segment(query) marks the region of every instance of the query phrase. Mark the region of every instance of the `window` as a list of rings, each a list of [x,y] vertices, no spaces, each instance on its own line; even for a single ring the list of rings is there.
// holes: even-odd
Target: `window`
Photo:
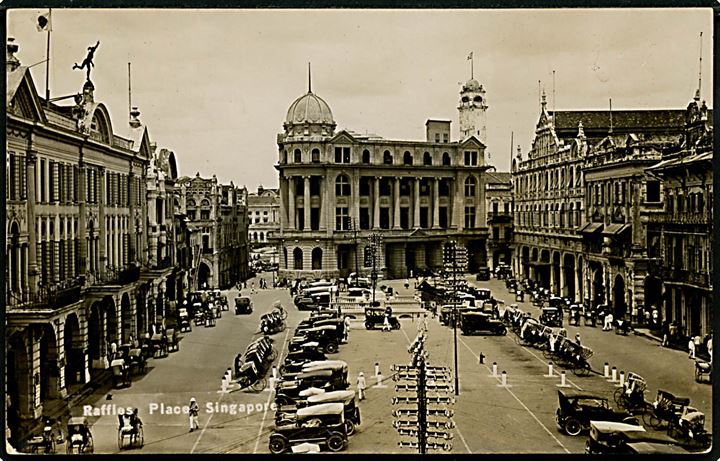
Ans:
[[[390,196],[392,193],[392,186],[389,178],[382,178],[380,179],[379,188],[379,192],[381,196]]]
[[[413,163],[413,158],[412,154],[408,151],[405,151],[404,153],[403,160],[403,164],[406,165],[412,165]]]
[[[447,228],[448,226],[448,218],[447,207],[440,207],[438,208],[439,214],[439,227],[443,228]]]
[[[312,261],[312,269],[315,270],[321,270],[322,268],[322,249],[320,248],[314,248],[312,251],[311,255]]]
[[[438,182],[439,186],[438,190],[439,192],[439,196],[444,197],[450,196],[449,195],[449,186],[448,181],[442,179]]]
[[[430,153],[429,152],[425,152],[424,154],[423,163],[424,165],[428,166],[432,165],[432,157]]]
[[[465,165],[468,166],[477,166],[477,152],[475,151],[465,151],[464,153]]]
[[[442,158],[442,165],[445,166],[449,166],[451,165],[451,161],[450,156],[447,152],[444,152]]]
[[[337,177],[336,182],[336,196],[351,196],[351,190],[349,182],[347,176],[341,174]]]
[[[510,203],[508,202],[504,202],[503,206],[503,210],[506,214],[510,213]]]
[[[390,227],[390,208],[385,207],[381,207],[383,208],[380,208],[380,228],[383,229],[389,229]]]
[[[411,179],[409,178],[401,178],[400,183],[400,196],[409,196],[411,187],[410,185]]]
[[[320,208],[311,208],[311,212],[310,221],[311,230],[319,230],[320,218]],[[264,222],[267,222],[267,218],[265,218]]]
[[[492,205],[492,210],[493,214],[498,214],[499,210],[499,203],[497,202],[493,202]]]
[[[475,207],[469,206],[471,207],[465,207],[465,228],[474,228],[475,226]]]
[[[656,180],[648,180],[646,183],[646,202],[650,202],[655,203],[660,202],[660,181]]]
[[[314,176],[310,178],[310,195],[313,196],[319,196],[321,192],[321,189],[320,184],[321,178],[319,177]],[[266,210],[264,214],[268,214]]]
[[[422,196],[429,196],[430,192],[430,184],[428,179],[423,177],[420,181],[419,188],[419,195]]]
[[[296,270],[302,270],[303,268],[303,253],[301,249],[296,247],[293,251],[293,256],[294,262],[293,269]]]
[[[200,219],[203,220],[209,220],[210,218],[210,211],[208,210],[201,210],[200,213]]]
[[[427,207],[420,207],[420,227],[426,229],[430,227],[429,224],[429,208]]]
[[[300,149],[295,149],[294,152],[294,157],[293,159],[294,163],[301,163],[302,161],[302,154]]]
[[[410,227],[410,208],[408,207],[401,207],[400,210],[400,227],[403,229],[409,229]]]
[[[335,163],[350,163],[350,147],[335,147]]]
[[[673,213],[675,212],[674,201],[674,195],[670,194],[667,195],[666,204],[666,211],[669,213]]]
[[[362,163],[366,164],[370,164],[370,154],[369,150],[365,149],[362,153]]]
[[[435,133],[435,141],[436,143],[440,143],[440,135],[439,133]]]
[[[370,178],[368,177],[362,177],[360,178],[359,187],[359,195],[362,196],[369,196],[370,194]]]
[[[319,163],[320,161],[320,152],[318,148],[312,150],[312,163]]]
[[[393,158],[391,153],[387,150],[385,150],[383,156],[383,163],[386,164],[390,165],[393,164]]]
[[[370,229],[370,208],[366,207],[362,207],[359,209],[360,213],[359,212],[360,229],[361,229],[365,230]]]
[[[474,177],[470,176],[465,180],[464,187],[465,197],[474,197],[476,192],[476,181]]]
[[[348,207],[336,207],[336,230],[349,230],[350,226],[350,220],[348,211]]]
[[[443,141],[444,143],[448,143],[449,141],[449,134],[447,133],[443,133]]]
[[[494,227],[492,228],[493,232],[493,240],[497,240],[496,241],[500,239],[500,228],[496,227]]]

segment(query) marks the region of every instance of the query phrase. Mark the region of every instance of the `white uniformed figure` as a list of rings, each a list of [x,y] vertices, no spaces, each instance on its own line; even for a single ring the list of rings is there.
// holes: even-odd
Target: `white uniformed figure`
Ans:
[[[199,429],[198,416],[199,411],[199,407],[194,397],[190,398],[189,412],[189,416],[190,432],[196,429]]]
[[[363,372],[360,372],[357,379],[357,385],[358,399],[363,401],[365,396],[364,393],[366,387],[366,383],[365,379],[364,374]]]

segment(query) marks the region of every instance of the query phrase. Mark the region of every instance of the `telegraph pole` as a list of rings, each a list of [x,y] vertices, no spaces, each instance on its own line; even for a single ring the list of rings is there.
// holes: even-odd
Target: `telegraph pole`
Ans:
[[[457,271],[457,263],[456,253],[457,245],[455,241],[452,241],[452,248],[453,280],[453,318],[454,340],[454,369],[455,391],[455,395],[459,395],[458,358],[457,331],[457,320],[457,281],[456,277]]]

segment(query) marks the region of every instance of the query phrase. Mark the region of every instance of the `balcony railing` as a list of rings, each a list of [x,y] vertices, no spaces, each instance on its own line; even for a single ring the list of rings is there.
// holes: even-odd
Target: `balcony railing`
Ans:
[[[6,298],[8,306],[12,308],[60,308],[76,302],[80,301],[82,288],[84,283],[84,276],[79,278],[47,287],[43,287],[36,293],[32,294],[28,293],[8,292]]]
[[[670,213],[667,212],[663,213],[654,213],[648,215],[649,222],[654,223],[681,224],[691,224],[708,225],[711,223],[712,217],[710,213],[700,213],[682,212]]]
[[[512,221],[513,217],[512,213],[508,212],[487,212],[487,219],[488,223],[508,223]]]
[[[704,287],[709,287],[709,277],[707,273],[702,273],[680,269],[675,269],[664,267],[662,272],[664,281],[671,281]]]

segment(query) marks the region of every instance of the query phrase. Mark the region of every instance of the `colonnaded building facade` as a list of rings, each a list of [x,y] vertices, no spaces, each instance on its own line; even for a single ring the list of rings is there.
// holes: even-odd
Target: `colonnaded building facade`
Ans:
[[[363,135],[347,130],[335,131],[336,125],[329,105],[311,90],[294,101],[288,110],[283,133],[278,134],[280,199],[280,231],[273,239],[280,249],[280,278],[344,277],[355,271],[367,275],[372,269],[370,235],[379,233],[382,243],[377,247],[375,263],[385,277],[402,278],[428,270],[442,268],[442,244],[453,238],[468,250],[469,270],[474,271],[487,265],[487,234],[485,172],[490,167],[485,160],[485,116],[487,108],[484,88],[473,78],[461,86],[459,107],[461,140],[451,141],[451,122],[446,120],[427,120],[425,141],[388,140],[372,135]]]

